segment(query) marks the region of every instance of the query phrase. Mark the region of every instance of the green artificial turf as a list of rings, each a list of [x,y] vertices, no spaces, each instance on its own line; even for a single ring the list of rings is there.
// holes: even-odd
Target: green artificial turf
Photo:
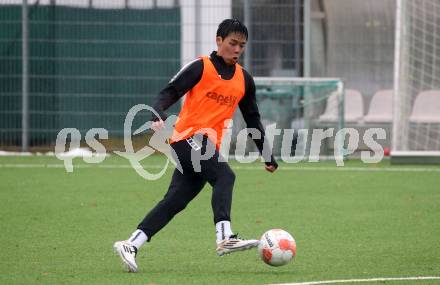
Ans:
[[[440,276],[440,166],[391,166],[387,161],[373,165],[364,164],[359,161],[349,161],[342,167],[336,167],[334,162],[287,164],[281,163],[278,171],[273,174],[266,172],[262,163],[242,164],[231,162],[237,177],[234,192],[232,216],[234,230],[244,237],[257,238],[268,229],[281,228],[291,233],[297,241],[297,256],[293,262],[285,266],[276,268],[268,266],[260,260],[256,249],[220,257],[215,254],[215,235],[211,207],[211,189],[208,185],[191,204],[139,251],[137,259],[139,272],[135,274],[124,273],[118,257],[112,251],[112,242],[127,238],[147,212],[165,194],[173,169],[168,169],[165,176],[155,181],[144,180],[128,165],[128,161],[113,155],[100,164],[92,165],[75,158],[73,173],[67,173],[63,167],[62,162],[54,157],[33,156],[29,157],[0,157],[0,245],[0,284],[256,284],[287,283],[320,280],[386,277]],[[157,172],[164,161],[163,157],[152,156],[144,163],[145,168]],[[438,280],[414,281],[382,282],[389,284],[440,284]]]

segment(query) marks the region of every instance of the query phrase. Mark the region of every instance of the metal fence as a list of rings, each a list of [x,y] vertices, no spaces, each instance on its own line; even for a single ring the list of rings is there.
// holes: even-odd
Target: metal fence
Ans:
[[[123,134],[123,123],[128,110],[134,105],[140,103],[150,104],[159,91],[182,66],[197,57],[215,50],[215,32],[220,21],[230,16],[244,20],[250,31],[250,39],[242,63],[254,76],[310,76],[343,78],[348,87],[359,89],[368,99],[376,89],[392,85],[392,60],[394,20],[394,0],[376,1],[348,0],[221,0],[39,0],[26,1],[14,0],[0,0],[0,148],[52,148],[59,130],[66,127],[78,128],[83,135],[92,127],[107,128],[111,139],[120,139]],[[148,120],[149,113],[137,117],[139,121]],[[177,113],[180,106],[174,106],[170,113]]]
[[[139,103],[149,104],[169,78],[180,66],[180,12],[177,6],[139,8],[135,9],[115,9],[111,6],[102,8],[55,5],[42,5],[37,2],[30,5],[1,5],[0,12],[0,40],[2,44],[0,50],[0,93],[0,143],[4,146],[49,146],[54,144],[57,133],[61,128],[74,127],[85,133],[89,128],[98,127],[108,129],[110,136],[121,136],[125,115],[132,106]],[[23,98],[27,98],[27,106],[23,106]]]

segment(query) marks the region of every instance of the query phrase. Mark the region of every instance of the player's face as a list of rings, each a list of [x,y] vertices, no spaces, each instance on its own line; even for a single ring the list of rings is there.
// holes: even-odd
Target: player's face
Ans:
[[[238,62],[239,58],[243,52],[247,41],[244,35],[239,33],[232,33],[223,39],[217,36],[216,41],[218,49],[217,51],[217,55],[222,56],[225,61],[228,65],[232,65]]]

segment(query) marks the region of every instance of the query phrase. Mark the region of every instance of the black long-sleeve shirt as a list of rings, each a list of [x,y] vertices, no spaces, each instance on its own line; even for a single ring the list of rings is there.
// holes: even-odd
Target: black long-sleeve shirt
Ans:
[[[174,76],[163,90],[159,94],[153,106],[164,121],[167,117],[166,110],[175,103],[190,90],[201,80],[203,72],[203,60],[200,58],[189,63],[185,66]],[[239,103],[239,107],[248,128],[253,128],[258,130],[261,134],[260,139],[253,139],[260,153],[263,151],[265,134],[261,121],[256,99],[256,90],[254,81],[251,75],[243,68],[245,87],[245,94]],[[227,65],[221,56],[218,56],[214,50],[209,57],[220,77],[226,80],[232,79],[236,69],[235,65]],[[265,163],[276,165],[276,163],[271,155],[270,159],[271,163]],[[265,157],[266,162],[270,158]]]

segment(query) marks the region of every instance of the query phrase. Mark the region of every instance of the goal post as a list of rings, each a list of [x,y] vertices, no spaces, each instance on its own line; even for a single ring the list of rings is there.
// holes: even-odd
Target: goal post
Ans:
[[[440,36],[440,2],[436,0],[426,0],[422,1],[412,0],[397,0],[396,11],[395,53],[394,76],[393,124],[391,158],[391,163],[440,163]]]
[[[305,156],[310,156],[311,137],[314,129],[332,129],[333,137],[323,141],[320,156],[328,156],[334,154],[334,135],[344,127],[344,84],[340,78],[306,78],[284,77],[255,77],[256,95],[262,123],[266,130],[266,134],[276,128],[278,133],[274,133],[272,144],[274,156],[282,156],[282,146],[289,140],[292,156],[299,153],[303,150]],[[229,153],[234,154],[235,149],[240,148],[255,151],[257,150],[249,138],[245,141],[238,138],[246,127],[241,115],[235,114],[232,135],[232,146]],[[246,146],[240,145],[244,143]]]

